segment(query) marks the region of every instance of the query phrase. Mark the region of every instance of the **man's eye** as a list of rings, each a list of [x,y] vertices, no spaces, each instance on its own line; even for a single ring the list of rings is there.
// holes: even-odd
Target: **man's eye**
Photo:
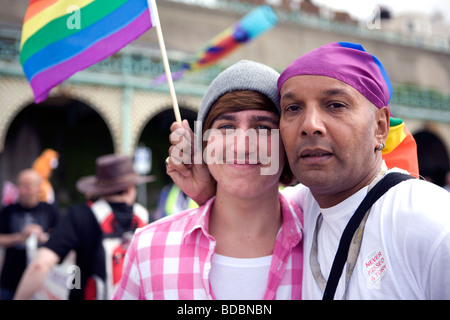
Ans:
[[[342,108],[346,106],[345,105],[341,103],[337,102],[329,104],[329,107],[336,109]]]
[[[294,112],[299,110],[299,107],[296,105],[290,105],[286,107],[285,110],[287,112]]]

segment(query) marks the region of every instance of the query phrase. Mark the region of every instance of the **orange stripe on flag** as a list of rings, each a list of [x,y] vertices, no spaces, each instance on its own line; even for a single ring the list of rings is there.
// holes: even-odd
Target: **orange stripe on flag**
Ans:
[[[402,129],[404,130],[405,137],[401,143],[397,146],[390,153],[383,154],[383,158],[385,161],[388,168],[392,168],[396,167],[407,171],[413,176],[417,178],[419,177],[419,170],[417,152],[417,146],[415,141],[412,135],[409,131],[406,126]]]
[[[24,22],[25,22],[29,19],[43,10],[57,2],[59,0],[30,0],[30,2],[27,10],[25,15]]]

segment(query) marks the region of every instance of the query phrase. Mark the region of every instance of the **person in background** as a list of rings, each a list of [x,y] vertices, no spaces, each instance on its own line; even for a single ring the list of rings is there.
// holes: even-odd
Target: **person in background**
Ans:
[[[159,196],[158,201],[157,207],[155,213],[155,218],[159,219],[163,217],[168,216],[186,209],[191,209],[199,207],[193,200],[186,196],[176,184],[171,183],[171,184],[165,186],[161,191]]]
[[[32,235],[36,237],[39,245],[45,244],[49,237],[49,233],[55,228],[60,216],[58,209],[53,205],[40,201],[41,185],[41,177],[34,169],[25,169],[19,173],[17,178],[18,194],[18,202],[5,207],[0,213],[0,246],[6,248],[3,266],[0,281],[1,291],[0,296],[2,300],[8,300],[12,299],[20,279],[27,265],[27,259],[26,240]]]
[[[96,175],[80,178],[75,187],[89,199],[97,199],[83,204],[79,204],[69,208],[66,214],[55,229],[48,242],[40,249],[25,271],[18,288],[14,299],[30,299],[42,285],[50,269],[65,258],[70,251],[74,250],[76,254],[76,263],[80,271],[80,288],[73,287],[70,291],[69,299],[73,300],[94,299],[103,300],[111,297],[115,285],[119,280],[122,274],[123,259],[130,240],[135,230],[146,225],[149,218],[148,211],[136,202],[136,184],[153,181],[154,177],[137,175],[134,171],[131,157],[111,154],[98,157],[96,161]]]
[[[55,195],[54,190],[50,182],[50,178],[53,170],[57,168],[59,163],[59,153],[52,149],[45,149],[39,157],[35,159],[33,163],[32,168],[38,172],[41,176],[42,180],[41,189],[40,199],[42,202],[53,203],[55,202]]]

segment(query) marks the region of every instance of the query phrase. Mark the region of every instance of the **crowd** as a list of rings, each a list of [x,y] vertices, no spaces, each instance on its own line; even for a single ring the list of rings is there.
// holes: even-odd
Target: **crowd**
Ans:
[[[37,170],[31,168],[20,171],[17,182],[19,192],[17,202],[6,207],[1,211],[0,230],[0,244],[6,248],[1,279],[1,298],[6,300],[15,297],[19,299],[28,299],[39,296],[39,292],[44,287],[47,275],[59,263],[63,261],[69,253],[75,252],[75,264],[79,269],[79,285],[68,288],[67,295],[62,294],[59,298],[80,299],[106,299],[111,296],[114,285],[118,282],[121,276],[124,255],[135,230],[149,223],[149,215],[147,209],[135,202],[137,193],[136,185],[153,181],[154,176],[141,176],[135,173],[131,157],[111,154],[98,157],[96,161],[96,175],[80,178],[76,185],[77,189],[86,196],[86,203],[74,205],[62,216],[55,205],[42,201],[42,179]],[[38,242],[28,244],[31,235],[36,235]],[[53,293],[45,292],[47,296]]]

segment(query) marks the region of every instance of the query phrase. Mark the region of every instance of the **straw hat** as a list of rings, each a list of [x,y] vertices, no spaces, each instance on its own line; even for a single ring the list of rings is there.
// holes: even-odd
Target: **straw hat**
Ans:
[[[96,159],[96,175],[83,177],[78,180],[76,184],[76,187],[78,191],[90,197],[102,196],[121,192],[134,185],[150,182],[155,180],[155,176],[141,176],[136,173],[133,168],[132,157],[121,155],[110,154],[108,155],[101,156]]]

